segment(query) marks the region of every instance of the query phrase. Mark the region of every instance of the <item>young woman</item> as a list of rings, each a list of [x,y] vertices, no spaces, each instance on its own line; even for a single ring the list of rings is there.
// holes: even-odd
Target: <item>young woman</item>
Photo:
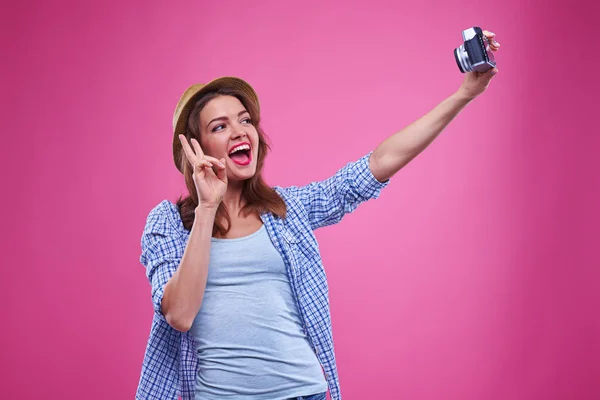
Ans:
[[[141,259],[152,287],[152,296],[155,312],[136,397],[142,399],[219,399],[273,400],[278,399],[325,399],[328,389],[332,400],[341,399],[330,321],[327,283],[313,230],[336,223],[363,202],[377,197],[393,175],[425,149],[468,103],[485,91],[497,69],[483,73],[467,73],[459,89],[422,118],[385,140],[371,152],[342,168],[330,178],[301,187],[268,187],[261,175],[268,148],[260,123],[260,107],[257,95],[248,83],[238,78],[226,77],[188,88],[181,98],[174,113],[173,153],[175,165],[184,176],[189,194],[174,204],[165,199],[150,212],[142,237]],[[492,33],[486,31],[492,50],[499,49]]]

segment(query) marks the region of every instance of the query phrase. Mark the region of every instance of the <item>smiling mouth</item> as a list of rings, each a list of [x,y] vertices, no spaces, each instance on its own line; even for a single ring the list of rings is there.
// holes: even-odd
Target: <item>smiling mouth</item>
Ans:
[[[252,156],[250,146],[247,144],[242,144],[242,145],[235,147],[228,155],[233,162],[238,165],[249,165],[252,160]]]

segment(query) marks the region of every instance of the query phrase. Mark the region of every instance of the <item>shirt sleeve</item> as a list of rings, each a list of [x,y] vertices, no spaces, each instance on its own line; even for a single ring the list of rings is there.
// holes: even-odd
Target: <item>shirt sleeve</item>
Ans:
[[[369,161],[372,151],[358,160],[349,163],[339,170],[331,177],[325,180],[311,183],[305,186],[294,186],[286,188],[287,192],[299,199],[307,211],[312,230],[337,223],[348,213],[352,212],[362,203],[368,200],[378,198],[382,189],[388,185],[390,181],[381,182],[376,179],[369,168]]]
[[[165,200],[158,205],[149,213],[142,236],[141,241],[142,252],[140,258],[140,262],[146,267],[146,275],[151,285],[151,295],[154,308],[157,315],[164,319],[161,309],[161,304],[164,292],[164,287],[168,281],[175,272],[179,265],[184,253],[185,247],[184,239],[181,231],[177,229],[173,218],[173,214],[177,210],[173,210],[170,204]]]

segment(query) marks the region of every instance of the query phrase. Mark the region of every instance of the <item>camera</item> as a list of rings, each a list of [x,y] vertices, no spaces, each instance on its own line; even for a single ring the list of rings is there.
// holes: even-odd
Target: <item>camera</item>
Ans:
[[[454,50],[454,56],[461,73],[473,71],[484,72],[495,67],[496,64],[492,50],[489,47],[489,43],[487,38],[483,33],[480,27],[472,27],[462,32],[463,44]]]

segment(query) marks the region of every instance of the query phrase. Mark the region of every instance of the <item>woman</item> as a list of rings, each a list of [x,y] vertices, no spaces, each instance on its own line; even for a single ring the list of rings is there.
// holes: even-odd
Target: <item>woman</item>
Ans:
[[[174,114],[173,152],[175,164],[184,176],[189,195],[174,204],[165,199],[150,212],[143,234],[141,259],[152,287],[152,296],[155,312],[136,399],[176,399],[178,394],[185,399],[325,399],[328,389],[332,399],[341,399],[331,329],[326,279],[313,230],[336,223],[363,202],[377,197],[393,175],[425,149],[463,108],[486,89],[497,69],[485,73],[467,73],[458,91],[416,122],[386,139],[373,151],[345,166],[329,179],[302,187],[270,188],[263,180],[261,174],[268,147],[260,125],[260,110],[257,95],[249,84],[238,78],[219,78],[205,85],[193,85],[181,97]],[[492,33],[485,31],[493,51],[499,49]]]

